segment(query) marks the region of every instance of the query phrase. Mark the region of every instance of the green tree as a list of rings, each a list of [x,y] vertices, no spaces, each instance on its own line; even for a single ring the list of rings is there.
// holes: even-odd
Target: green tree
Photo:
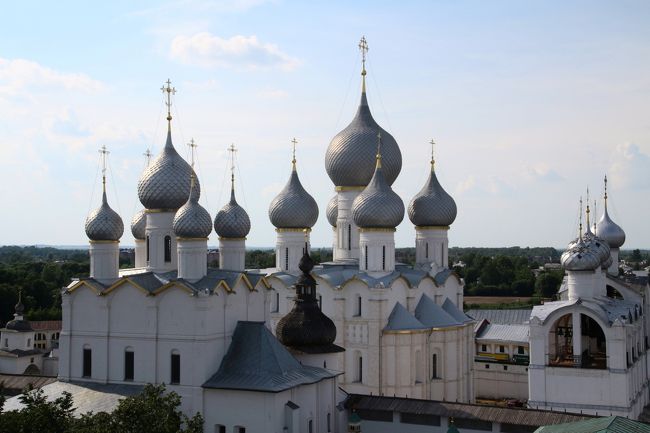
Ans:
[[[40,433],[44,432],[53,433],[65,433],[71,431],[71,426],[74,421],[73,417],[72,396],[65,391],[62,396],[57,398],[53,401],[47,401],[46,397],[41,389],[32,389],[25,392],[21,395],[20,400],[24,407],[21,411],[12,411],[0,413],[0,433]]]
[[[635,262],[637,263],[642,261],[643,259],[641,253],[639,249],[634,249],[630,257],[630,261]]]
[[[535,284],[535,290],[539,296],[548,298],[552,297],[557,294],[558,289],[562,281],[563,274],[559,272],[541,272],[538,277]]]

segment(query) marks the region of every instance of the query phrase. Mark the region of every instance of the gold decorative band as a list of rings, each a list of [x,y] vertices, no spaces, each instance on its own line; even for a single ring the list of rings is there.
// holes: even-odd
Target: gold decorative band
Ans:
[[[443,230],[449,230],[450,228],[450,226],[415,226],[416,229],[421,229],[426,230],[430,229]]]
[[[276,228],[275,231],[279,233],[282,232],[305,232],[309,233],[313,230],[310,228]]]
[[[368,227],[370,228],[359,228],[359,232],[396,232],[396,229],[394,228],[374,228]]]
[[[336,186],[335,189],[335,191],[339,192],[348,191],[363,191],[365,188],[365,186]]]
[[[94,244],[110,244],[119,243],[119,240],[90,240],[89,243]]]
[[[219,237],[219,240],[222,241],[244,241],[248,238],[244,237],[232,238],[223,237]]]
[[[190,237],[177,237],[177,241],[207,241],[208,239],[208,237],[189,238]]]
[[[174,209],[145,209],[145,213],[174,213],[178,210]]]

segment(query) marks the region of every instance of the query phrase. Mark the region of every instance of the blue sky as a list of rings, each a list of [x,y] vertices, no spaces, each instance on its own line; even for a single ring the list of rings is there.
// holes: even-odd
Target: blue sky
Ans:
[[[275,234],[267,216],[267,206],[289,177],[292,136],[298,138],[298,167],[302,183],[318,202],[322,213],[311,237],[315,246],[331,245],[331,231],[323,213],[334,188],[324,170],[324,154],[330,139],[351,120],[358,102],[360,85],[358,41],[362,34],[368,38],[368,97],[375,119],[397,139],[403,154],[403,169],[394,187],[407,205],[427,176],[430,138],[437,140],[436,165],[440,182],[455,199],[460,213],[449,234],[451,246],[563,246],[577,233],[579,198],[589,186],[593,199],[600,198],[604,173],[610,177],[610,215],[627,231],[627,247],[649,247],[650,183],[650,3],[642,1],[310,2],[247,0],[212,1],[189,0],[177,2],[14,2],[4,5],[0,44],[0,192],[5,205],[0,217],[3,244],[85,244],[84,216],[99,203],[98,148],[104,144],[110,149],[109,200],[125,221],[124,245],[133,243],[128,224],[139,207],[135,190],[147,147],[157,154],[164,143],[165,123],[160,85],[170,77],[178,91],[174,104],[173,142],[184,156],[191,137],[197,141],[203,205],[214,215],[227,199],[227,147],[233,142],[238,148],[238,197],[250,214],[253,226],[248,245],[273,246]],[[406,217],[395,235],[398,246],[414,245],[414,229]]]

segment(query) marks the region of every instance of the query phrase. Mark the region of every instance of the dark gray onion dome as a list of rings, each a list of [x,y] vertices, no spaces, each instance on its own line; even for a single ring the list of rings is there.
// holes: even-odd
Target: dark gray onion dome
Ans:
[[[358,227],[365,228],[394,228],[398,226],[403,219],[405,210],[404,205],[400,197],[391,188],[384,177],[382,165],[382,158],[378,156],[375,172],[369,184],[355,199],[352,205],[352,216],[355,223]],[[383,151],[383,140],[382,142],[382,153]]]
[[[146,209],[154,209],[175,210],[185,204],[190,193],[190,179],[193,169],[177,152],[172,144],[171,131],[168,130],[166,143],[162,151],[147,167],[141,176],[138,185],[138,195],[140,201]],[[196,183],[195,194],[200,197],[200,185],[197,178]]]
[[[146,213],[145,209],[141,209],[140,211],[135,214],[132,220],[131,225],[131,231],[134,238],[138,240],[144,240],[146,236]]]
[[[377,138],[381,132],[382,144],[382,154],[386,180],[391,186],[401,171],[402,157],[398,144],[393,137],[376,123],[372,116],[368,105],[365,90],[361,96],[361,101],[356,114],[351,123],[331,140],[326,153],[325,162],[326,170],[333,183],[337,186],[350,186],[365,187],[370,181],[374,172]]]
[[[197,195],[192,193],[194,191],[188,191],[190,197],[187,201],[175,214],[172,227],[176,236],[180,238],[207,238],[212,230],[212,221],[208,212],[198,202]],[[192,180],[190,189],[193,190],[195,184]]]
[[[235,198],[235,194],[234,189],[231,189],[231,195],[230,202],[223,207],[217,214],[214,221],[214,228],[217,234],[223,238],[245,238],[250,231],[251,225],[249,217],[245,209],[238,204]]]
[[[336,227],[338,215],[338,196],[336,195],[329,200],[326,211],[327,220],[332,227]]]
[[[596,232],[597,236],[607,242],[610,248],[620,248],[624,244],[626,237],[625,233],[621,227],[611,220],[608,214],[606,203],[605,205],[605,210],[603,215],[596,227]]]
[[[124,229],[123,223],[121,218],[108,204],[105,190],[103,191],[102,200],[102,204],[96,209],[89,214],[85,222],[85,231],[89,239],[93,241],[119,241],[123,233]]]
[[[414,225],[419,227],[428,226],[450,226],[454,221],[457,215],[457,208],[454,200],[443,188],[440,184],[435,173],[433,161],[432,160],[430,174],[428,179],[421,191],[413,197],[408,207],[408,214],[409,218]]]
[[[289,181],[281,191],[271,202],[269,208],[269,217],[272,224],[277,228],[311,228],[317,221],[319,212],[317,204],[313,197],[305,190],[301,184],[294,164]]]
[[[10,330],[22,332],[34,331],[33,330],[29,321],[24,320],[23,313],[24,315],[24,306],[21,299],[21,293],[19,290],[19,300],[15,306],[15,310],[14,319],[6,323],[5,329]]]
[[[580,238],[577,243],[564,252],[561,257],[561,263],[564,268],[569,271],[583,271],[590,270],[592,271],[596,269],[602,264],[598,253],[583,242],[582,238]]]
[[[296,297],[293,309],[279,321],[276,327],[276,336],[282,344],[296,350],[311,354],[340,352],[345,350],[333,343],[336,338],[336,327],[333,321],[322,312],[316,299],[316,282],[310,273],[314,266],[314,262],[309,255],[307,245],[304,254],[299,263],[299,267],[303,273],[299,276],[295,285]]]

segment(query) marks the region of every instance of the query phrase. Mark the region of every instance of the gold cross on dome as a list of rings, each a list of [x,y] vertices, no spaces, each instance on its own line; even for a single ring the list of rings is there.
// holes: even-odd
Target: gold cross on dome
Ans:
[[[295,137],[291,140],[292,145],[293,143],[292,158],[292,164],[295,165],[296,163],[296,146],[298,142]]]
[[[198,146],[192,137],[190,141],[187,145],[190,147],[191,161],[191,166],[194,167],[195,159],[195,150]]]
[[[146,160],[147,167],[150,163],[152,155],[153,156],[152,152],[148,149],[142,154],[145,156]]]
[[[175,88],[171,86],[171,82],[169,78],[161,88],[161,92],[162,91],[164,95],[166,92],[166,97],[167,101],[165,103],[167,107],[168,111],[167,121],[171,121],[172,117],[171,116],[171,107],[172,103],[171,100],[171,96],[175,94],[176,93],[176,89]]]
[[[366,55],[369,50],[369,47],[366,39],[363,35],[358,45],[362,55],[362,61],[364,65],[364,70],[365,68]]]

